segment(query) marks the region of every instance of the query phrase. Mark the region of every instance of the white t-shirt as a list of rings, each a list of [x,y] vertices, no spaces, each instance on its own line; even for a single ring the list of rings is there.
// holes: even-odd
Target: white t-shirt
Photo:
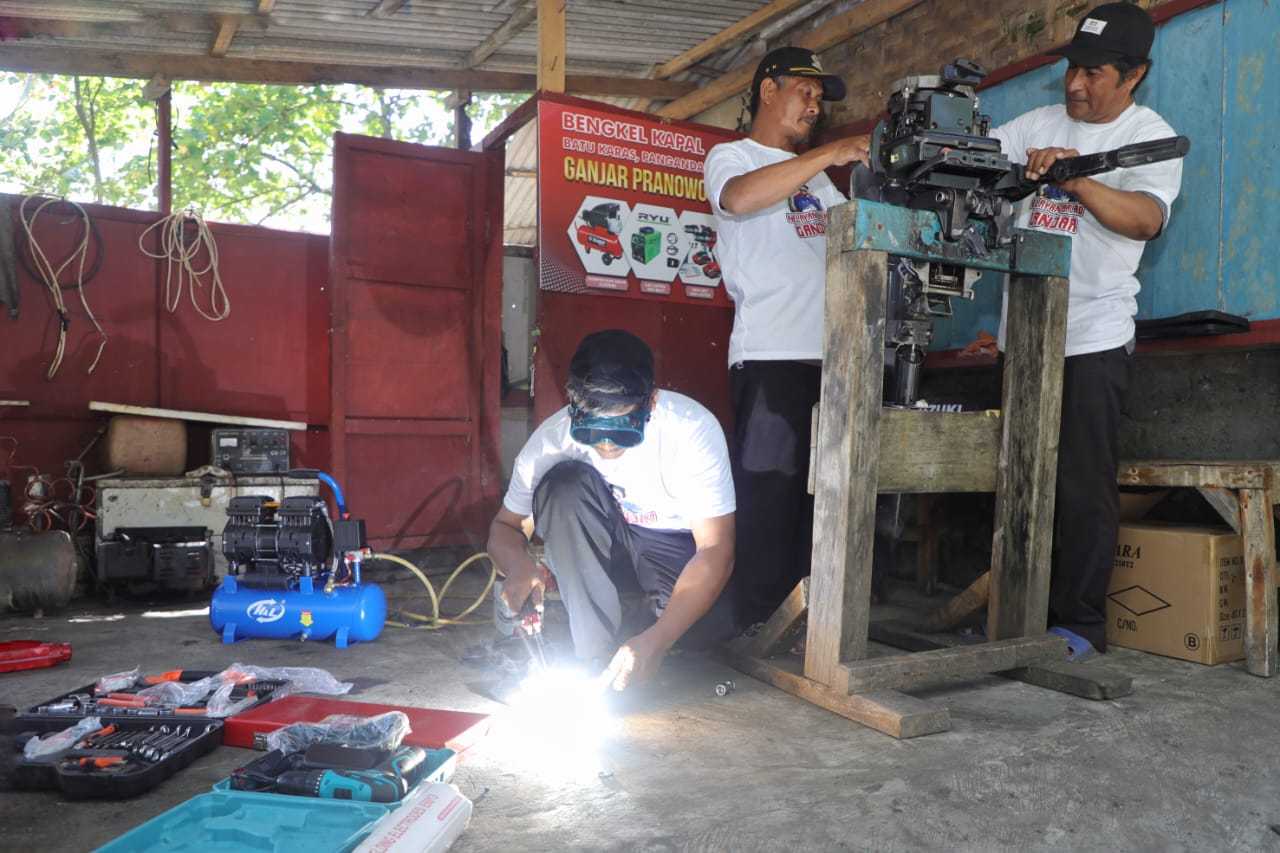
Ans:
[[[603,459],[590,447],[574,440],[570,434],[570,420],[567,406],[549,417],[536,429],[517,456],[503,505],[522,518],[533,514],[533,492],[543,475],[559,462],[574,460],[590,463],[610,485],[628,523],[660,530],[689,530],[695,522],[734,512],[735,496],[725,437],[718,421],[703,405],[684,395],[662,389],[646,427],[643,441],[614,459]]]
[[[821,358],[826,267],[826,225],[828,209],[847,201],[823,172],[819,172],[789,198],[752,214],[737,216],[727,213],[718,204],[725,185],[733,178],[797,156],[792,152],[772,148],[746,138],[712,147],[705,161],[704,181],[717,223],[718,234],[715,252],[720,261],[727,290],[736,307],[728,354],[730,365],[745,360],[800,360]]]
[[[1134,320],[1140,283],[1135,276],[1146,242],[1130,239],[1105,228],[1073,196],[1056,187],[1048,186],[1021,203],[1016,225],[1072,238],[1066,347],[1066,356],[1104,351],[1125,345],[1134,335]],[[1027,148],[1063,147],[1077,149],[1081,155],[1094,154],[1128,144],[1175,136],[1174,130],[1153,110],[1133,104],[1111,123],[1095,124],[1070,119],[1062,103],[1032,110],[990,132],[1000,141],[1007,156],[1014,162],[1025,162]],[[1166,219],[1181,186],[1182,161],[1177,159],[1100,174],[1093,179],[1118,190],[1146,192],[1164,205]],[[1007,297],[1002,308],[1000,340],[1003,349]]]

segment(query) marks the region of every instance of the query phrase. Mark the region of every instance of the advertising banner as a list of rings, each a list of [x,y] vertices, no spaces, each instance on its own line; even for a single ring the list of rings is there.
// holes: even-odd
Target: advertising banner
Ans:
[[[539,286],[544,290],[613,295],[639,299],[730,306],[716,254],[716,229],[703,182],[703,162],[713,145],[739,138],[737,133],[698,125],[665,123],[642,114],[571,98],[561,100],[544,96],[538,105]]]

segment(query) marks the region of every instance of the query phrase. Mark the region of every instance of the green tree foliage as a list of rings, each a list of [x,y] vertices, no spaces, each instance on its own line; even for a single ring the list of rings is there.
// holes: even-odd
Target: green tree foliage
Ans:
[[[453,139],[452,112],[443,109],[445,93],[378,89],[347,85],[302,87],[182,82],[173,84],[173,205],[197,209],[208,219],[314,230],[327,229],[332,185],[332,134],[339,130],[425,144],[446,145]],[[42,192],[120,205],[155,209],[155,106],[142,97],[143,81],[44,75],[0,74],[0,190]],[[528,96],[478,95],[470,105],[474,139],[479,139]]]
[[[0,90],[8,95],[0,109],[0,176],[7,187],[24,192],[42,192],[125,206],[154,206],[154,181],[149,169],[154,129],[153,107],[142,98],[143,81],[121,79],[1,73]]]

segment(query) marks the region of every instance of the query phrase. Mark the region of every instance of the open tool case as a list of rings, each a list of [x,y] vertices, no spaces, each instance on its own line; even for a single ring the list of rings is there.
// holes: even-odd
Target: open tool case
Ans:
[[[133,707],[129,698],[155,682],[155,676],[149,681],[141,680],[134,686],[104,694],[95,694],[95,684],[86,685],[33,706],[17,718],[17,731],[33,731],[42,733],[62,730],[74,725],[87,716],[98,716],[104,724],[144,721],[149,723],[172,724],[180,721],[185,725],[202,728],[209,722],[221,722],[221,718],[209,717],[201,703],[188,707],[177,707],[165,705],[147,705],[138,699]],[[253,695],[254,699],[239,712],[256,707],[271,700],[274,692],[286,683],[276,680],[257,680],[235,685],[230,696],[233,702]],[[213,671],[199,671],[183,670],[175,680],[185,683],[192,683],[217,674]]]
[[[355,848],[385,816],[399,808],[401,801],[383,803],[274,793],[258,790],[254,777],[269,776],[281,770],[281,755],[268,753],[236,771],[231,778],[218,782],[211,793],[199,795],[165,812],[99,848],[98,853],[146,850],[150,853],[208,853],[219,850],[240,853],[248,849],[310,851],[314,853],[344,853]],[[457,761],[452,749],[427,750],[425,762],[409,792],[422,785],[450,779]]]
[[[16,786],[26,788],[58,788],[70,798],[125,798],[148,790],[223,743],[224,720],[209,716],[203,704],[189,706],[149,705],[132,696],[155,681],[155,677],[115,691],[96,694],[93,683],[47,700],[18,715],[14,723],[19,749],[29,737],[67,730],[89,716],[99,717],[103,728],[80,739],[70,751],[31,760],[19,756],[13,773]],[[285,681],[257,680],[235,685],[231,692],[231,701],[251,699],[246,708],[266,703]],[[186,670],[160,678],[191,683],[218,673]]]
[[[222,738],[222,721],[185,719],[180,721],[136,718],[132,720],[111,723],[81,739],[68,751],[32,760],[20,758],[14,770],[15,785],[22,788],[56,788],[72,799],[95,798],[127,798],[149,790],[218,746]]]

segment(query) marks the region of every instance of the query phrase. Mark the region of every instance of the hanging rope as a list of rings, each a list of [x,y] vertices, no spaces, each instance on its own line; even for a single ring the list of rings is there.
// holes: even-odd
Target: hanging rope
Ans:
[[[87,371],[91,375],[101,359],[108,337],[89,306],[85,294],[85,266],[90,239],[93,229],[88,213],[79,204],[66,199],[27,195],[20,206],[20,216],[31,257],[35,263],[35,273],[49,291],[58,317],[59,328],[58,341],[53,359],[46,374],[46,379],[53,380],[65,356],[67,332],[71,320],[62,293],[64,288],[77,290],[83,307],[101,340],[96,354]],[[56,269],[34,235],[36,221],[45,210],[54,204],[65,204],[71,207],[83,223],[84,233],[77,246]],[[75,282],[64,284],[60,280],[62,273],[73,263],[77,263]],[[31,216],[27,216],[27,207],[33,201],[40,201]],[[99,263],[101,259],[101,248],[99,248]]]
[[[220,276],[217,245],[214,236],[201,216],[189,208],[185,213],[174,213],[161,218],[142,233],[139,239],[139,249],[150,258],[167,260],[165,284],[165,306],[170,313],[174,313],[180,304],[184,287],[189,288],[190,301],[197,312],[206,319],[215,322],[226,319],[231,311],[231,306]],[[150,252],[144,244],[147,235],[159,227],[160,253]],[[206,285],[200,278],[210,275],[208,312],[201,306],[197,298],[197,289],[203,290]],[[209,262],[202,268],[196,270],[195,263],[203,251]],[[188,235],[187,223],[194,224],[195,236]],[[178,268],[174,285],[174,268]]]

